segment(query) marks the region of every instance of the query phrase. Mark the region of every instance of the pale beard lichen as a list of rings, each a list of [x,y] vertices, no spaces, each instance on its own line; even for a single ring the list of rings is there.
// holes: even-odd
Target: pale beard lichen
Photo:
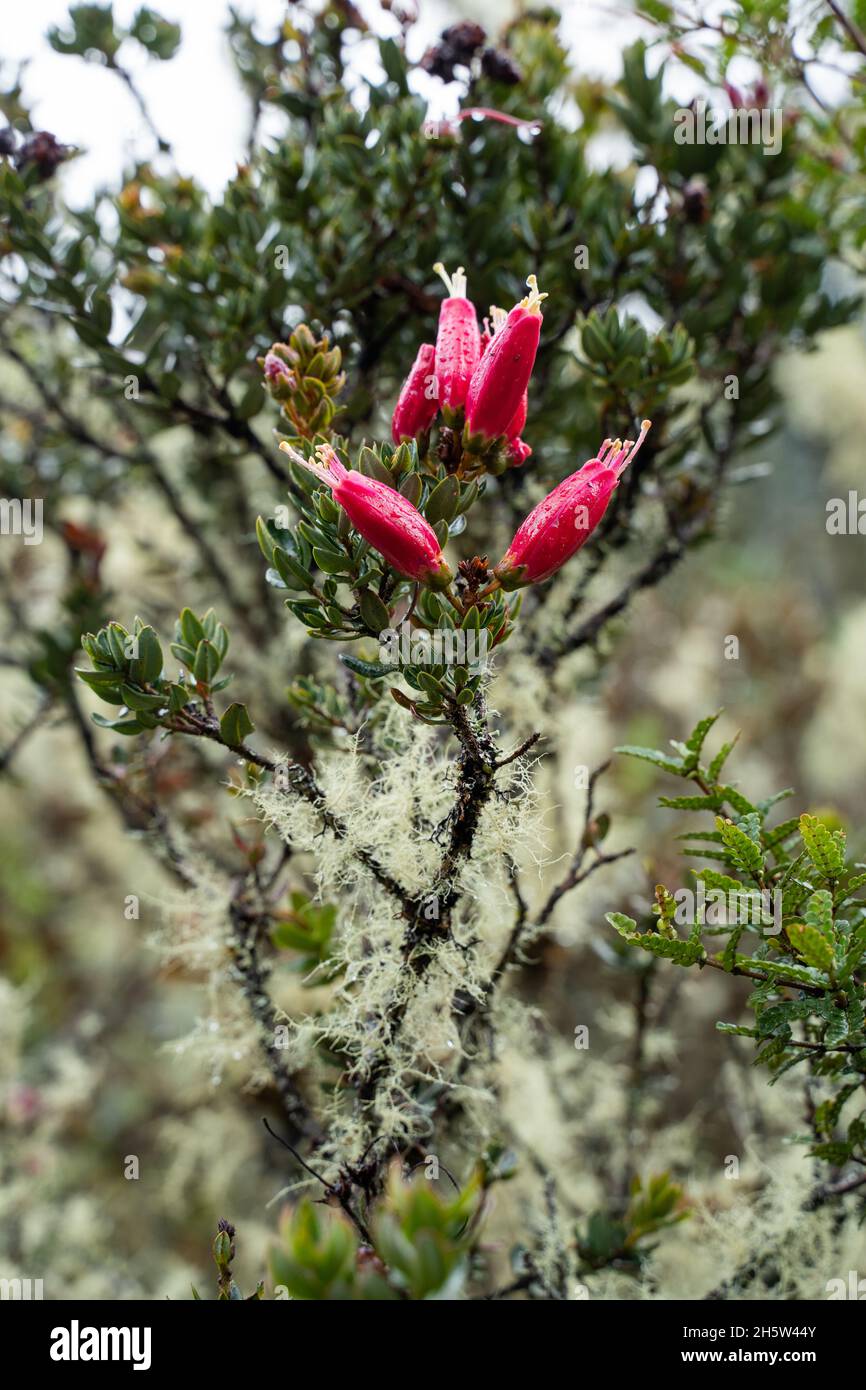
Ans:
[[[186,874],[195,880],[191,887],[171,890],[155,905],[161,913],[161,924],[150,933],[149,943],[159,954],[166,969],[199,981],[201,1003],[191,1030],[164,1045],[167,1051],[194,1062],[213,1089],[229,1080],[243,1089],[257,1091],[273,1080],[267,1052],[274,1044],[273,1029],[263,1027],[262,1015],[277,1017],[264,978],[253,997],[247,978],[251,947],[238,939],[231,912],[235,883],[208,861],[187,853],[184,860]],[[304,1059],[296,1045],[292,1054],[294,1068],[302,1067]]]
[[[293,1015],[290,1026],[347,1059],[347,1079],[363,1092],[366,1078],[377,1075],[362,1112],[338,1088],[320,1096],[333,1152],[356,1153],[373,1137],[402,1142],[430,1133],[436,1100],[451,1087],[466,1057],[456,999],[482,1007],[493,971],[505,948],[513,922],[514,900],[503,850],[541,860],[544,854],[536,802],[527,768],[518,760],[500,772],[494,792],[480,814],[469,854],[460,860],[447,884],[438,879],[454,815],[458,768],[434,730],[417,725],[409,730],[398,708],[342,752],[320,754],[318,778],[329,811],[340,820],[341,835],[323,828],[319,812],[289,791],[270,784],[252,793],[260,814],[302,860],[314,879],[320,900],[339,904],[332,961],[343,969],[315,1014]],[[420,976],[415,974],[416,949],[408,944],[405,910],[360,861],[369,853],[398,882],[427,931],[424,949],[428,959]],[[308,1073],[324,1081],[328,1068],[308,1055]],[[441,926],[448,894],[456,898]],[[485,1083],[478,1095],[490,1097]]]

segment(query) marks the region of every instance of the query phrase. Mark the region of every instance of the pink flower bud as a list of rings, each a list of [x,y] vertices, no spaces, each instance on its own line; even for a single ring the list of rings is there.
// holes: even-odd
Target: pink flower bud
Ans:
[[[292,383],[294,378],[288,365],[274,350],[269,350],[264,359],[264,374],[267,381],[273,383],[282,379]]]
[[[539,293],[535,276],[530,276],[527,281],[531,293],[511,310],[501,327],[495,327],[492,340],[473,373],[466,398],[466,432],[469,437],[478,435],[489,441],[508,434],[510,423],[518,411],[528,386],[539,342],[542,317],[539,306],[546,295]]]
[[[396,445],[404,439],[413,439],[429,428],[438,410],[438,404],[434,363],[435,349],[432,344],[421,344],[412,367],[402,387],[392,419],[392,439]]]
[[[448,276],[440,261],[433,267],[445,283],[450,295],[441,304],[435,352],[435,374],[437,379],[439,405],[454,411],[464,407],[470,380],[481,353],[480,336],[475,308],[465,296],[466,278],[462,267],[458,268],[453,277]]]
[[[276,349],[280,345],[275,345],[266,354],[264,359],[258,359],[263,368],[265,386],[272,398],[283,405],[289,401],[297,385],[296,378],[289,365]]]
[[[387,484],[345,467],[329,444],[317,446],[315,460],[308,460],[284,441],[279,445],[298,465],[310,471],[331,490],[333,497],[345,511],[356,530],[401,574],[435,588],[445,588],[451,582],[452,574],[444,560],[436,534],[422,515],[402,494]]]
[[[509,462],[509,467],[515,467],[522,466],[532,454],[532,448],[518,437],[509,440],[508,448]]]
[[[638,452],[650,428],[650,421],[644,419],[637,443],[605,440],[597,456],[561,483],[539,503],[519,527],[505,555],[493,571],[503,589],[514,589],[547,579],[578,551],[599,523],[622,473]]]

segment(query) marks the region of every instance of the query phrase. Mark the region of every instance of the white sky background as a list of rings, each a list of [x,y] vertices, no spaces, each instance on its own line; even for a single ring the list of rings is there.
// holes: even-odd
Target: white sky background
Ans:
[[[116,185],[123,168],[135,156],[151,157],[155,148],[132,99],[117,77],[97,64],[54,53],[43,36],[52,24],[63,24],[69,8],[63,0],[9,0],[4,6],[2,39],[4,81],[21,60],[28,60],[23,86],[37,125],[87,152],[61,170],[65,195],[74,206],[87,201],[96,185]],[[165,64],[149,58],[139,45],[131,41],[120,54],[141,88],[158,129],[171,139],[180,171],[194,176],[212,193],[219,192],[243,154],[249,114],[248,104],[233,70],[224,31],[229,0],[151,0],[152,7],[183,27],[183,42],[176,58]],[[625,3],[609,0],[561,0],[561,33],[581,71],[612,80],[620,71],[622,50],[643,30]],[[478,18],[494,34],[511,11],[499,0],[479,0],[454,6],[443,0],[419,0],[419,21],[412,34],[410,54],[418,57],[455,18]],[[236,9],[254,17],[261,37],[271,37],[288,9],[286,0],[236,0]],[[436,119],[455,110],[459,89],[417,73],[411,82],[430,102],[430,117]],[[670,87],[681,102],[689,101],[701,85],[689,71],[680,67]],[[358,0],[359,8],[380,32],[393,32],[394,23],[373,0]],[[374,48],[367,42],[358,46],[358,70],[372,74],[379,70]],[[114,11],[119,23],[129,22],[142,0],[115,0]],[[733,81],[747,83],[758,74],[751,62],[737,60],[731,70]],[[827,75],[827,83],[815,81],[830,101],[842,96],[838,81]]]

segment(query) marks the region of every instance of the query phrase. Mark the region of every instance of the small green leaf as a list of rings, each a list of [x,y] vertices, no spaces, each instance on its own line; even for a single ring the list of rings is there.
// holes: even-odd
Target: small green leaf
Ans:
[[[616,912],[610,912],[606,914],[606,919],[611,926],[624,938],[629,939],[637,933],[637,924],[635,920],[622,913]]]
[[[718,810],[722,802],[723,798],[715,793],[708,796],[701,796],[659,797],[659,805],[666,808],[697,811],[712,810]]]
[[[655,955],[673,960],[680,965],[688,966],[706,958],[706,953],[700,942],[668,937],[648,931],[638,936],[635,941],[643,949]]]
[[[328,574],[342,574],[348,570],[349,562],[347,555],[318,546],[313,546],[313,557],[319,569]]]
[[[806,904],[805,923],[818,929],[832,947],[835,943],[836,937],[833,920],[833,900],[830,891],[822,888],[811,895]]]
[[[163,669],[163,655],[160,643],[154,629],[148,625],[144,625],[137,634],[138,656],[130,662],[130,674],[132,679],[141,684],[150,684],[158,679]]]
[[[170,713],[177,713],[188,703],[190,698],[189,694],[183,685],[176,683],[172,683],[169,687],[169,693],[168,706]]]
[[[427,502],[424,512],[426,518],[430,524],[435,526],[437,522],[443,520],[450,523],[456,514],[460,495],[460,483],[455,475],[449,475],[434,488]]]
[[[420,476],[416,473],[410,473],[401,481],[399,489],[400,493],[410,501],[412,505],[417,507],[420,501],[422,493],[422,482]]]
[[[756,876],[763,872],[763,857],[760,847],[745,831],[728,819],[718,816],[715,822],[732,859],[737,867]]]
[[[368,446],[364,446],[360,451],[358,462],[358,471],[364,475],[392,487],[394,486],[394,479],[389,469]]]
[[[244,704],[232,702],[220,718],[220,731],[224,742],[233,747],[241,745],[249,734],[253,732],[255,727]]]
[[[279,546],[275,546],[272,553],[273,564],[279,575],[288,588],[295,590],[310,590],[314,587],[311,573],[295,558]]]
[[[732,740],[724,744],[719,750],[711,762],[708,769],[708,775],[710,782],[715,783],[718,779],[725,763],[728,757],[738,742],[740,735],[739,730]]]
[[[844,866],[845,836],[841,830],[832,831],[818,818],[804,813],[800,819],[800,829],[807,851],[815,866],[826,878],[835,878],[839,876]]]
[[[205,637],[205,631],[200,621],[190,608],[186,607],[181,612],[179,622],[181,635],[185,645],[195,651],[199,644]]]
[[[256,533],[258,542],[261,550],[266,560],[271,564],[275,542],[269,531],[265,520],[259,515],[256,521]]]
[[[191,670],[195,659],[195,650],[178,643],[172,643],[170,647],[171,652],[181,664],[189,670]]]
[[[340,661],[356,674],[367,679],[376,679],[393,672],[394,668],[384,663],[373,661],[366,661],[350,655],[341,654]]]
[[[101,727],[126,736],[131,736],[142,732],[145,726],[135,719],[129,719],[109,720],[97,713],[92,713],[91,718],[93,722]]]
[[[193,665],[193,673],[197,681],[207,685],[211,683],[219,669],[220,661],[219,654],[215,646],[206,639],[202,639],[198,644]]]
[[[391,619],[389,609],[383,601],[372,589],[366,588],[359,594],[359,606],[362,618],[369,630],[377,635],[387,630],[391,625]]]
[[[121,687],[121,693],[126,704],[131,709],[137,711],[150,711],[165,708],[167,702],[164,696],[151,694],[138,690],[124,683]]]
[[[100,696],[106,691],[111,692],[119,691],[122,678],[119,672],[112,670],[90,670],[82,668],[75,668],[75,674]]]

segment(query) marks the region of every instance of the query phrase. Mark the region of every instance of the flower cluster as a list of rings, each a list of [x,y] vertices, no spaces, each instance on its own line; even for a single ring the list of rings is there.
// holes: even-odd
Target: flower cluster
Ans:
[[[493,305],[481,331],[474,306],[466,296],[467,281],[462,267],[449,277],[440,262],[435,268],[450,291],[441,306],[436,343],[422,343],[400,392],[392,419],[392,439],[399,449],[412,448],[427,469],[435,468],[429,447],[429,431],[440,413],[450,441],[459,434],[459,460],[440,444],[439,458],[445,465],[445,479],[459,491],[466,457],[472,461],[469,471],[501,471],[489,465],[504,456],[510,466],[524,463],[532,451],[521,437],[527,416],[528,387],[540,339],[543,296],[533,275],[526,280],[530,293],[507,313]],[[428,588],[449,593],[454,574],[441,552],[449,531],[434,530],[435,518],[419,511],[420,485],[413,497],[390,483],[387,468],[383,477],[348,467],[331,443],[318,443],[309,459],[286,439],[279,445],[296,464],[326,486],[350,525],[398,574]],[[651,423],[644,419],[637,441],[605,440],[595,456],[548,494],[523,521],[502,559],[491,570],[485,592],[516,589],[548,579],[578,551],[599,524],[623,472],[643,444]],[[285,351],[274,348],[262,361],[267,386],[276,395],[291,391],[295,385]],[[477,557],[471,564],[487,569]]]
[[[524,463],[532,451],[520,436],[527,418],[527,391],[540,339],[542,319],[540,305],[547,296],[539,291],[534,274],[526,279],[530,293],[508,312],[492,305],[482,333],[474,304],[466,297],[467,279],[462,266],[450,277],[441,262],[433,266],[449,292],[441,305],[436,344],[422,344],[402,389],[391,421],[394,444],[413,439],[422,441],[440,412],[445,426],[462,433],[460,466],[466,459],[468,468],[481,462],[490,473]]]

